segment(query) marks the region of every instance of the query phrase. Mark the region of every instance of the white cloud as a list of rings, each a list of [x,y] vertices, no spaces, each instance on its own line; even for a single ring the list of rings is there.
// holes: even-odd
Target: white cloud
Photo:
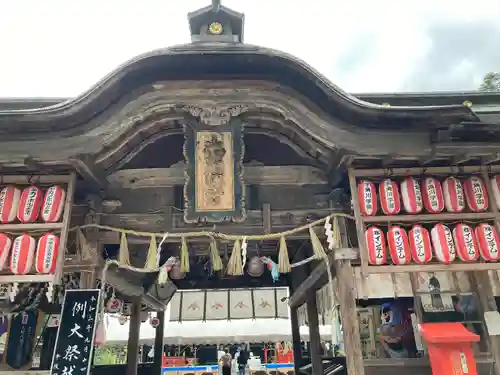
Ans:
[[[300,57],[347,91],[396,91],[411,86],[412,75],[427,57],[433,45],[433,36],[428,33],[430,26],[447,23],[455,25],[473,23],[492,24],[500,19],[500,0],[477,0],[472,4],[463,0],[380,1],[362,0],[341,1],[327,0],[227,0],[223,1],[224,5],[246,14],[245,42],[282,50]],[[81,93],[130,58],[150,50],[189,41],[186,13],[209,4],[209,0],[71,0],[18,0],[2,2],[0,6],[0,96],[75,96]],[[477,51],[470,50],[471,60],[467,66],[460,60],[455,68],[456,74],[468,74],[476,68]],[[491,60],[486,49],[482,59]],[[470,78],[461,84],[473,85]],[[479,77],[485,72],[473,72]],[[435,90],[441,87],[430,87]]]

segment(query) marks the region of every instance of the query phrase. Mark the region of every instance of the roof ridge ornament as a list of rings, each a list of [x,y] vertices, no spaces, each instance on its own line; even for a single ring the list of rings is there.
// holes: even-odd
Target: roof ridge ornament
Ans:
[[[190,26],[191,37],[192,43],[201,42],[213,42],[236,43],[243,43],[244,15],[221,5],[221,0],[212,0],[211,5],[205,7],[193,12],[188,13],[188,18]]]
[[[185,106],[181,107],[181,110],[188,113],[192,116],[200,119],[201,122],[207,125],[216,126],[225,125],[229,123],[232,117],[236,117],[245,112],[249,110],[249,106],[238,104],[230,105],[216,105],[203,107],[191,106]]]

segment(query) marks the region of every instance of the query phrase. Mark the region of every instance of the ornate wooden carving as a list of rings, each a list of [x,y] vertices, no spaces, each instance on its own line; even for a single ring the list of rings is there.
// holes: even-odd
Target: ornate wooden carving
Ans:
[[[186,177],[184,191],[185,204],[184,217],[185,222],[194,222],[203,221],[210,222],[235,221],[239,222],[245,220],[245,195],[243,179],[243,168],[242,164],[244,149],[242,134],[242,124],[240,120],[235,118],[229,120],[231,113],[238,113],[241,109],[231,111],[226,108],[219,109],[212,107],[208,109],[190,109],[190,113],[199,114],[199,119],[191,121],[185,124],[185,135],[184,154],[186,161]]]

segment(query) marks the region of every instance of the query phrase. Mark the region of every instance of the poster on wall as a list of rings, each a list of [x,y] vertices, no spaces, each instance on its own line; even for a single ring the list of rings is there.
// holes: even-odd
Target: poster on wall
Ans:
[[[288,296],[288,288],[256,288],[254,289],[228,290],[180,291],[176,293],[170,304],[170,321],[224,320],[241,319],[289,319]]]

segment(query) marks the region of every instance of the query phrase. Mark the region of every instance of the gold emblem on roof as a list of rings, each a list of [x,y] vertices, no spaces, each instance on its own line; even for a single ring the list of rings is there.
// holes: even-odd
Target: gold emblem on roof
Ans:
[[[222,34],[223,30],[223,27],[221,23],[217,22],[214,22],[209,25],[209,31],[211,34],[218,35]]]

